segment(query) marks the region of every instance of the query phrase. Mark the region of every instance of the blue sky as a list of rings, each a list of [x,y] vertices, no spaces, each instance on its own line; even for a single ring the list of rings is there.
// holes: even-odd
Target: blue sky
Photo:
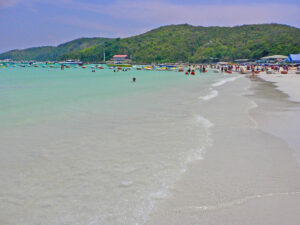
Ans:
[[[251,0],[229,0],[225,1],[217,0],[151,0],[141,0],[139,1],[129,0],[21,0],[0,0],[0,25],[1,29],[0,42],[0,53],[12,49],[19,49],[36,46],[55,45],[81,37],[125,37],[142,33],[157,27],[170,24],[177,24],[188,23],[193,25],[208,26],[231,26],[244,24],[263,23],[280,23],[300,27],[300,0]]]

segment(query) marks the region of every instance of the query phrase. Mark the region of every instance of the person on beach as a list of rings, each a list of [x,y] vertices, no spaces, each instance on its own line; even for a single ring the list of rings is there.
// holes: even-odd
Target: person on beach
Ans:
[[[255,76],[255,69],[252,65],[252,78],[256,77]]]

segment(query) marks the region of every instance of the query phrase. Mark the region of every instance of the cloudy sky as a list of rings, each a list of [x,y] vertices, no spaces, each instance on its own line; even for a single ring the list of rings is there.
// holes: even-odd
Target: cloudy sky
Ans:
[[[138,34],[163,25],[188,23],[193,25],[208,26],[231,26],[244,24],[265,23],[278,23],[292,25],[300,28],[300,0],[229,0],[225,1],[219,0],[141,0],[137,1],[131,0],[0,0],[0,25],[1,29],[0,42],[0,52],[16,49],[45,45],[55,45],[81,37],[125,37]]]

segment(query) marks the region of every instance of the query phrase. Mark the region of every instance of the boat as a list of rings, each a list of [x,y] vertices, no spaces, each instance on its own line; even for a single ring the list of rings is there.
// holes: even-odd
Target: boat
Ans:
[[[58,63],[65,65],[83,65],[83,63],[81,61],[77,60],[65,60],[67,61],[60,62]]]
[[[154,68],[151,66],[144,66],[144,69],[147,70],[152,70]]]

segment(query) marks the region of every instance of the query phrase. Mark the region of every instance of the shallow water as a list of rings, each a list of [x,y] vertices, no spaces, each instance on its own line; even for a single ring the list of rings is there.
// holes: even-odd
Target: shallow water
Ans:
[[[210,129],[215,125],[201,114],[204,102],[212,101],[218,97],[218,92],[213,89],[235,79],[227,75],[210,73],[187,76],[179,72],[132,71],[115,73],[111,70],[97,70],[93,74],[90,69],[71,68],[63,70],[52,68],[6,68],[0,70],[0,201],[0,224],[52,224],[143,224],[155,205],[156,200],[166,198],[172,186],[186,170],[188,163],[205,158],[205,151],[212,143],[210,139]],[[137,78],[137,83],[130,82],[133,76]]]

